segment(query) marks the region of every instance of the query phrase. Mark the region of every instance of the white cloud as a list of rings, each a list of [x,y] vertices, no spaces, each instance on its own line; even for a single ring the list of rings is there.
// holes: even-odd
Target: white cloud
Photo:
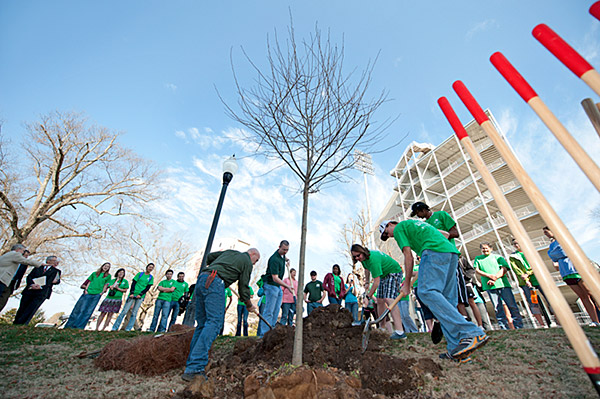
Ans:
[[[597,224],[590,220],[589,215],[592,210],[600,204],[600,195],[571,157],[544,124],[534,116],[521,116],[518,129],[511,130],[508,138],[523,166],[582,247],[589,257],[596,260],[600,259],[600,252],[596,244],[600,236],[600,230]],[[571,109],[565,110],[565,114],[570,116],[562,122],[590,156],[594,158],[596,154],[600,154],[600,141],[595,131],[581,108],[574,105]],[[511,120],[516,117],[512,116],[506,119]]]
[[[599,27],[597,22],[592,24],[590,30],[585,35],[582,42],[577,42],[573,45],[579,53],[590,63],[595,64],[600,60],[600,42],[598,39],[600,31]]]
[[[498,27],[498,23],[493,19],[487,19],[487,20],[477,23],[472,27],[469,30],[466,34],[466,40],[470,40],[477,34],[481,32],[483,32],[490,29]]]
[[[175,84],[171,83],[165,83],[164,86],[167,89],[173,92],[175,92],[177,90],[177,86]]]

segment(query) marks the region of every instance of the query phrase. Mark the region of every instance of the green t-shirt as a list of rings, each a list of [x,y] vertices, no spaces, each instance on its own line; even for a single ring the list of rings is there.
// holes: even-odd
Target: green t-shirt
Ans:
[[[456,247],[441,233],[433,226],[425,222],[410,219],[401,222],[394,228],[394,237],[401,250],[405,247],[409,247],[420,256],[424,250],[429,250],[440,253],[453,253],[460,254]]]
[[[96,271],[87,278],[90,282],[87,288],[88,294],[93,295],[101,294],[103,290],[105,285],[110,282],[111,278],[110,273],[105,277],[103,272],[98,277]]]
[[[502,267],[509,268],[508,264],[504,258],[495,254],[491,254],[487,256],[481,255],[474,258],[474,268],[489,274],[495,274],[499,272]],[[502,278],[496,280],[495,284],[490,287],[487,283],[490,279],[486,277],[481,277],[481,282],[483,290],[487,290],[507,287],[511,287],[506,273]]]
[[[418,273],[419,268],[419,264],[415,264],[413,268],[413,288],[417,287],[418,283],[418,274],[416,279],[415,277],[414,279],[415,273]]]
[[[334,290],[336,293],[340,293],[341,291],[341,279],[339,276],[335,275],[333,275],[334,279]]]
[[[238,305],[246,306],[246,304],[238,298]],[[252,296],[254,295],[254,291],[253,291],[252,287],[249,286],[250,294]],[[263,297],[264,299],[264,296]]]
[[[388,255],[379,251],[371,250],[369,258],[361,262],[365,269],[369,270],[372,278],[382,277],[383,278],[392,273],[401,273],[402,271],[401,267],[397,261],[396,261]]]
[[[263,278],[264,282],[267,284],[279,286],[280,285],[273,281],[272,275],[277,275],[282,280],[285,272],[285,260],[284,256],[280,255],[277,250],[273,255],[269,258],[265,276]]]
[[[140,295],[143,290],[149,285],[152,285],[154,281],[153,276],[144,272],[139,272],[133,279],[136,283],[134,291],[132,294],[136,296]]]
[[[166,280],[162,280],[158,285],[158,287],[169,288],[175,287],[174,286],[175,280],[171,278],[172,279]],[[172,292],[165,292],[159,291],[159,294],[157,298],[159,300],[169,301],[170,303],[172,296]]]
[[[109,295],[105,298],[110,299],[122,299],[124,293],[120,291],[116,290],[115,291],[115,295]],[[118,288],[124,289],[128,289],[129,288],[129,284],[127,280],[123,279],[119,284]],[[111,286],[115,283],[117,279],[115,278],[109,282],[109,286]]]
[[[308,300],[310,302],[316,302],[320,300],[322,296],[322,293],[324,290],[322,282],[318,280],[314,281],[312,281],[305,285],[304,293],[309,293]]]
[[[189,285],[186,281],[180,282],[176,280],[175,280],[174,284],[175,290],[172,294],[171,301],[178,301],[184,294],[186,292],[189,290]]]
[[[400,301],[409,301],[410,299],[410,295],[405,295],[407,296],[402,297]],[[402,285],[405,281],[405,277],[404,275],[401,281],[401,283]]]
[[[509,256],[510,265],[517,277],[518,283],[520,287],[525,286],[526,282],[522,279],[521,275],[525,274],[529,276],[530,283],[534,286],[540,286],[526,258],[522,252],[515,252]]]
[[[444,211],[437,211],[432,213],[432,216],[425,222],[433,226],[437,229],[447,232],[453,227],[456,226],[456,223],[448,213]],[[448,240],[455,246],[455,241],[453,237],[452,239]]]

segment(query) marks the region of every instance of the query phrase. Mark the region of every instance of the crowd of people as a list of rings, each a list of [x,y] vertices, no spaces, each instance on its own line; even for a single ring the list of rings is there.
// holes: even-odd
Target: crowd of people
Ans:
[[[480,254],[470,262],[457,248],[454,241],[459,235],[455,221],[444,211],[433,212],[423,201],[412,205],[412,218],[399,222],[388,220],[379,225],[381,241],[393,239],[404,258],[403,265],[384,252],[354,243],[349,250],[353,264],[361,263],[364,277],[354,268],[344,279],[340,265],[334,264],[321,282],[315,270],[310,272],[310,282],[299,288],[295,270],[286,256],[291,243],[284,239],[268,260],[265,273],[258,279],[255,290],[251,285],[252,268],[260,258],[259,250],[252,248],[245,252],[232,250],[210,253],[195,285],[189,286],[182,271],[173,279],[174,271],[169,269],[156,285],[157,296],[154,303],[154,311],[148,331],[161,333],[169,330],[179,315],[184,314],[182,323],[195,328],[186,369],[182,377],[188,381],[198,376],[203,377],[210,347],[215,338],[223,332],[225,315],[233,300],[233,292],[238,298],[236,336],[249,336],[248,316],[251,311],[261,316],[256,335],[261,337],[277,324],[293,326],[298,309],[309,314],[325,304],[344,306],[352,314],[353,323],[357,325],[390,309],[389,316],[378,324],[394,340],[405,340],[409,332],[428,331],[435,344],[445,337],[447,346],[440,358],[462,363],[470,361],[470,354],[489,341],[485,331],[493,328],[484,301],[490,300],[499,329],[523,329],[524,323],[509,277],[513,271],[527,310],[540,326],[550,326],[553,312],[531,268],[517,241],[512,239],[514,250],[507,259],[493,251],[493,244],[480,242]],[[125,330],[132,330],[146,294],[155,286],[154,264],[150,263],[129,282],[123,267],[110,274],[111,264],[106,261],[81,284],[82,294],[73,308],[65,328],[85,328],[104,294],[105,298],[100,305],[96,330],[108,329],[114,315],[118,314],[111,330],[118,330],[125,321]],[[10,251],[0,257],[0,311],[10,295],[19,288],[28,266],[35,267],[27,276],[14,324],[28,324],[43,302],[50,297],[53,286],[60,283],[59,259],[49,255],[44,262],[31,259],[25,245],[15,244]],[[585,284],[548,227],[542,231],[551,241],[548,254],[567,285],[577,294],[595,326],[599,325],[598,307]],[[259,299],[255,306],[252,301],[255,292]],[[237,292],[229,286],[238,281]],[[397,306],[390,307],[398,299]]]

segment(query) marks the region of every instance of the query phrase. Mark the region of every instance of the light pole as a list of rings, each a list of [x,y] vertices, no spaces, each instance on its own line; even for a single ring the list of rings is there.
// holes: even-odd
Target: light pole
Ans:
[[[199,280],[200,274],[205,269],[207,262],[207,257],[210,252],[216,231],[217,226],[225,196],[228,185],[232,179],[234,174],[238,169],[238,165],[234,155],[224,161],[223,166],[223,182],[217,206],[207,242],[206,248],[204,252],[198,276]]]
[[[367,174],[374,175],[374,170],[371,155],[366,153],[359,150],[355,150],[355,159],[356,161],[355,166],[359,171],[363,172],[366,198],[368,214],[369,238],[369,242],[370,248],[375,248],[375,245],[373,235],[373,229],[371,216],[371,212],[368,189],[367,180]]]

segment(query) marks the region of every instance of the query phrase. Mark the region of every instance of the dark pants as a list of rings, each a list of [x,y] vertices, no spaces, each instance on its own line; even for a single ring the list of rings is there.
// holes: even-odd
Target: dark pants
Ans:
[[[46,298],[43,294],[39,293],[32,293],[29,289],[22,294],[19,308],[18,309],[13,324],[18,325],[25,325],[29,323]]]
[[[12,283],[7,288],[4,284],[0,282],[0,313],[6,305],[9,299],[13,292]]]
[[[248,336],[248,317],[249,313],[246,306],[244,305],[238,304],[237,309],[238,318],[236,332],[235,336],[240,336],[242,333],[242,326],[243,328],[243,336]]]

